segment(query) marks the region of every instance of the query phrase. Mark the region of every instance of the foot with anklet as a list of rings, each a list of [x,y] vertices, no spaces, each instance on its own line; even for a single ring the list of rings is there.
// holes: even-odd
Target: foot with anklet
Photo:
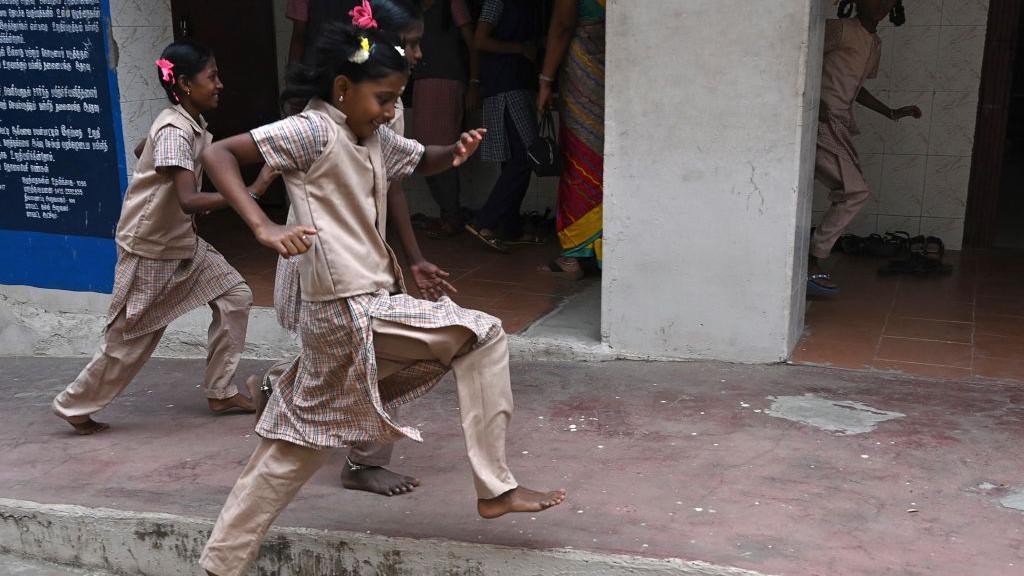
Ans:
[[[346,463],[341,473],[341,483],[347,489],[365,491],[386,496],[394,496],[411,492],[421,483],[418,479],[408,476],[397,474],[383,467],[358,464],[346,458]]]

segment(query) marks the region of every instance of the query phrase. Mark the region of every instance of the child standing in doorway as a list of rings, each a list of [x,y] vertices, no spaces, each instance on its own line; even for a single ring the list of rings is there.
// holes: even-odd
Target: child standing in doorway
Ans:
[[[216,413],[231,411],[254,412],[254,401],[239,392],[232,382],[244,345],[252,294],[241,276],[223,257],[196,234],[193,216],[227,206],[221,194],[201,192],[202,170],[197,158],[212,141],[202,114],[217,108],[222,87],[215,58],[207,48],[192,42],[175,42],[166,48],[156,63],[159,79],[172,105],[161,112],[151,126],[124,200],[116,235],[118,257],[112,298],[103,342],[98,352],[73,382],[53,400],[53,410],[83,436],[108,429],[108,425],[92,420],[91,415],[105,407],[127,386],[150,357],[169,323],[197,307],[209,304],[214,316],[209,330],[208,359],[205,382],[209,408]],[[255,199],[264,193],[277,174],[265,168],[248,192]],[[256,377],[249,377],[250,392],[255,389]]]
[[[858,133],[853,104],[858,103],[894,121],[907,117],[921,118],[922,112],[917,106],[908,106],[892,109],[872,95],[864,86],[865,80],[877,77],[881,55],[881,42],[877,34],[877,27],[884,18],[896,13],[902,14],[899,0],[854,0],[857,17],[827,20],[826,27],[815,171],[816,178],[830,189],[830,205],[811,238],[807,286],[809,294],[830,295],[839,293],[839,287],[819,266],[819,259],[828,257],[835,242],[864,205],[870,195],[852,137]],[[844,0],[843,5],[848,6],[851,0]]]
[[[313,67],[298,67],[290,77],[290,95],[312,97],[305,112],[212,145],[203,156],[212,178],[262,243],[284,255],[305,254],[300,260],[302,354],[273,384],[274,392],[256,428],[262,439],[227,500],[200,561],[209,574],[232,576],[246,573],[269,526],[314,472],[324,464],[332,448],[359,442],[421,437],[416,429],[398,424],[387,411],[427,392],[450,368],[455,371],[466,444],[476,484],[479,515],[489,519],[511,512],[540,511],[563,502],[565,491],[537,492],[518,486],[505,460],[505,434],[512,408],[506,337],[497,318],[459,307],[443,296],[436,303],[405,296],[401,272],[385,238],[387,184],[413,173],[430,174],[462,164],[478,147],[484,131],[471,131],[449,146],[426,148],[385,128],[408,79],[408,64],[395,36],[338,26],[325,29]],[[238,165],[263,161],[283,173],[300,231],[272,224],[244,190]]]

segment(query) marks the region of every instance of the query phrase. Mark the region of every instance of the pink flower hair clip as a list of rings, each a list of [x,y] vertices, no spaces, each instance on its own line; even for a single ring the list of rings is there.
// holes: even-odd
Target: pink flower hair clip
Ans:
[[[161,77],[164,82],[169,82],[173,85],[175,82],[175,76],[173,70],[174,64],[167,59],[161,58],[155,62],[156,66],[161,70]]]
[[[175,64],[166,59],[162,58],[155,62],[161,74],[161,78],[163,82],[169,82],[172,86],[177,82],[173,70]],[[180,99],[176,93],[172,91],[171,94],[173,97],[175,102],[180,102]]]
[[[362,0],[362,5],[354,7],[348,14],[353,17],[352,24],[360,29],[378,29],[378,23],[373,17],[372,8],[368,0]]]

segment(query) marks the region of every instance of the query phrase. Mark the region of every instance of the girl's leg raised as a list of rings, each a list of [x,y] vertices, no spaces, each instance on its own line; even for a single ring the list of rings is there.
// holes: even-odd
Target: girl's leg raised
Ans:
[[[507,465],[505,447],[506,433],[513,407],[509,372],[507,340],[503,332],[475,347],[477,337],[468,329],[457,326],[434,329],[423,329],[375,318],[373,325],[375,349],[378,357],[392,361],[407,360],[436,359],[453,368],[456,377],[465,441],[478,496],[478,511],[484,518],[494,518],[509,512],[536,512],[561,503],[565,496],[564,490],[549,492],[538,492],[519,486]]]

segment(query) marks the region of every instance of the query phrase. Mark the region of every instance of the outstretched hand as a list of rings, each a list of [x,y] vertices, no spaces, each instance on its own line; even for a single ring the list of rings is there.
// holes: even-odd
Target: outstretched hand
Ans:
[[[464,133],[460,136],[459,140],[455,145],[454,157],[452,163],[452,167],[458,167],[465,163],[476,151],[479,147],[481,141],[486,134],[487,130],[483,128],[479,128]]]
[[[454,294],[458,292],[453,285],[446,281],[451,275],[428,261],[423,261],[410,266],[415,282],[422,296],[428,300],[435,301],[450,293]]]
[[[286,226],[275,224],[270,224],[256,232],[256,238],[263,245],[276,251],[282,256],[287,257],[302,254],[312,245],[312,240],[308,237],[317,234],[316,229],[304,226]]]
[[[916,119],[920,119],[923,114],[921,110],[918,106],[905,106],[895,110],[895,114],[894,115],[896,119],[900,119],[906,117],[912,117]]]

